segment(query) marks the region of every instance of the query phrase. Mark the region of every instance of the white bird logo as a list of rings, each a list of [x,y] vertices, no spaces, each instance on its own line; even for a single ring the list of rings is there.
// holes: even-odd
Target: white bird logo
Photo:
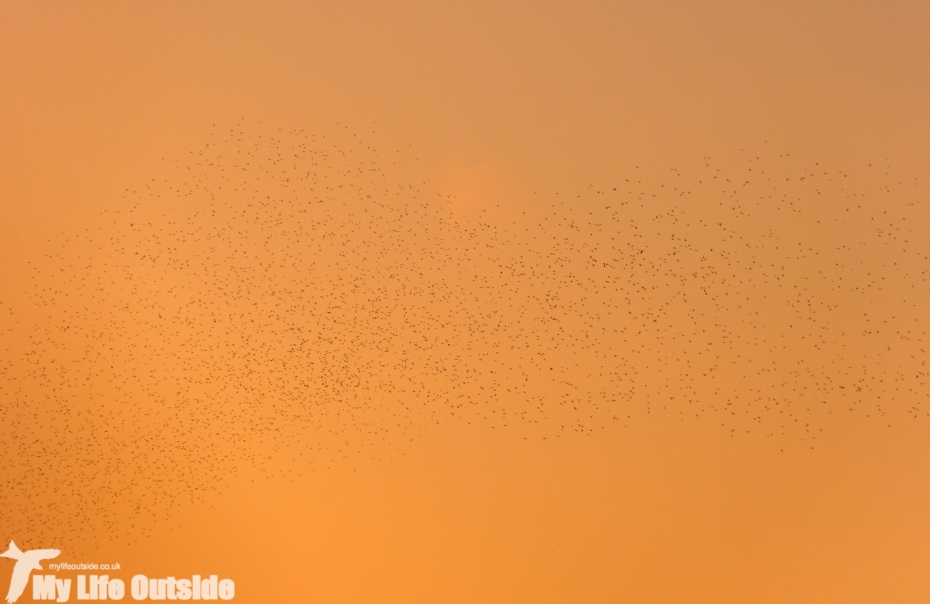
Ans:
[[[0,556],[14,559],[17,561],[14,567],[6,600],[7,604],[13,604],[23,592],[28,582],[32,570],[43,570],[38,561],[57,557],[61,550],[53,549],[39,549],[22,552],[11,540],[8,550],[0,555]]]

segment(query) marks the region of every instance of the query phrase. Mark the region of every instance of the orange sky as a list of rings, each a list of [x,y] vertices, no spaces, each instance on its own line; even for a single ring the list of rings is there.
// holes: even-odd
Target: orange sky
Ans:
[[[123,578],[217,573],[234,579],[241,602],[924,602],[930,556],[927,353],[928,191],[930,8],[919,2],[393,3],[36,3],[0,5],[0,420],[4,463],[0,468],[0,536],[26,548],[60,547],[62,562],[122,562]],[[2,561],[0,592],[14,562]]]

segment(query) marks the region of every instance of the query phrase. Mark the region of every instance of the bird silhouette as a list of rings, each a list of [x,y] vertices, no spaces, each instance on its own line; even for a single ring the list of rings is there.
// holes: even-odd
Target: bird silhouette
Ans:
[[[60,550],[54,549],[38,549],[22,552],[12,540],[6,552],[0,554],[0,556],[16,560],[14,567],[6,600],[8,604],[13,604],[22,594],[28,582],[32,570],[43,570],[38,561],[54,558],[60,554]]]

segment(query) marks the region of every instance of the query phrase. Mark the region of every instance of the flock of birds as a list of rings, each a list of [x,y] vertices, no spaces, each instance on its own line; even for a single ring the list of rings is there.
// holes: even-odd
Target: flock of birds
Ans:
[[[533,196],[533,202],[507,213],[463,209],[448,195],[392,178],[392,164],[354,136],[342,143],[300,131],[249,132],[238,127],[215,134],[208,144],[168,164],[163,175],[139,184],[88,228],[62,234],[57,253],[34,261],[29,309],[1,308],[0,404],[0,500],[8,530],[37,540],[88,527],[109,539],[139,533],[183,502],[195,500],[244,468],[314,470],[350,454],[379,456],[399,449],[431,425],[453,422],[515,432],[534,439],[601,433],[614,437],[650,416],[716,424],[725,435],[756,434],[813,447],[820,432],[845,416],[863,417],[880,428],[930,415],[925,347],[930,246],[921,236],[928,222],[917,181],[894,180],[879,166],[865,177],[792,164],[787,158],[750,158],[726,170],[707,160],[694,170],[629,175],[607,185]]]

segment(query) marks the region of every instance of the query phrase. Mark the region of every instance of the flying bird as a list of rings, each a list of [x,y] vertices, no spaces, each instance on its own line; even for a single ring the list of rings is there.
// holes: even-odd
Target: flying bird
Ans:
[[[32,570],[43,570],[38,561],[57,557],[61,551],[57,549],[36,549],[23,552],[11,540],[8,550],[0,555],[0,556],[14,559],[17,561],[14,567],[6,600],[7,604],[13,604],[23,592],[27,584]]]

